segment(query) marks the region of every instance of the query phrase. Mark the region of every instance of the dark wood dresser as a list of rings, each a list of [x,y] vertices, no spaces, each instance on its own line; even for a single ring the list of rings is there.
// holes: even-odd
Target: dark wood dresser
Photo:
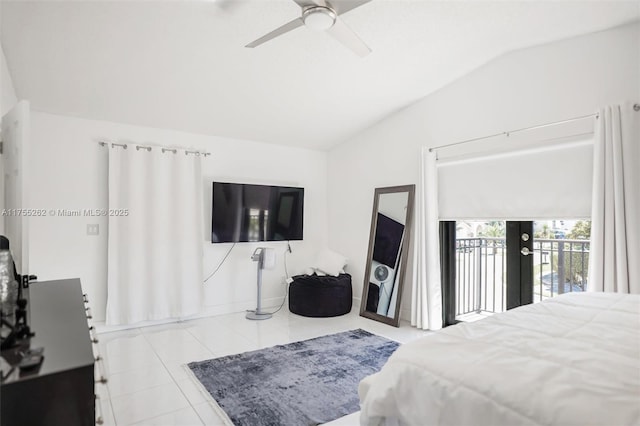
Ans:
[[[2,351],[2,357],[12,365],[20,357],[17,351],[33,348],[44,347],[44,359],[39,368],[27,373],[20,373],[17,367],[0,386],[0,425],[5,426],[50,425],[95,425],[94,372],[94,356],[85,307],[85,301],[79,279],[66,279],[32,283],[28,290],[28,305],[29,325],[36,335],[31,338],[28,346]]]

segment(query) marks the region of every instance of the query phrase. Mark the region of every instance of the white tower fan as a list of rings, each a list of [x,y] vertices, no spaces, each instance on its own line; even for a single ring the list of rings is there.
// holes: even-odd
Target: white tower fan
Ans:
[[[272,269],[275,265],[275,251],[269,248],[259,247],[254,252],[251,257],[251,260],[257,262],[257,306],[255,311],[251,311],[246,314],[246,318],[250,320],[265,320],[272,317],[272,313],[264,312],[262,311],[261,302],[262,272],[263,269]]]

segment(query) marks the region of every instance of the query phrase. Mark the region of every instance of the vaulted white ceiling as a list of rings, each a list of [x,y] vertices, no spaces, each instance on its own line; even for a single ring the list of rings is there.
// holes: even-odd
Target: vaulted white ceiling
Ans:
[[[1,1],[1,40],[18,97],[30,100],[34,110],[82,117],[325,150],[345,140],[389,114],[438,89],[496,57],[512,50],[605,29],[640,18],[640,1],[476,1],[374,0],[342,16],[345,22],[371,47],[373,53],[361,59],[325,34],[302,27],[252,50],[244,45],[300,15],[300,8],[291,0],[232,0],[147,2],[139,1]]]

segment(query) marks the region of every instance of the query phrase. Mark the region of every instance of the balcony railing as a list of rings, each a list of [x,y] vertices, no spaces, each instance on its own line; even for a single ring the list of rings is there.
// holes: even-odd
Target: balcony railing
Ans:
[[[477,238],[461,238],[456,240],[456,316],[474,313],[493,313],[506,311],[506,243],[504,238],[496,237],[481,237]],[[533,282],[534,303],[564,293],[586,291],[589,249],[589,240],[547,239],[535,239],[533,246],[534,275]]]

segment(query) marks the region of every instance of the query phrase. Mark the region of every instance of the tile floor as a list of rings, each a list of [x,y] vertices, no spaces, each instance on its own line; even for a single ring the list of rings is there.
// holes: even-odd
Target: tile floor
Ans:
[[[208,359],[292,342],[358,328],[404,343],[428,333],[411,327],[403,321],[399,329],[358,316],[356,308],[348,315],[331,318],[309,318],[291,314],[285,307],[271,319],[262,321],[245,320],[244,313],[239,313],[168,324],[100,334],[97,349],[104,360],[98,367],[101,374],[107,377],[108,381],[106,385],[97,384],[97,393],[101,402],[97,414],[101,410],[105,426],[146,425],[173,426],[220,425],[224,424],[212,406],[210,396],[203,393],[184,365],[189,362]],[[357,413],[330,423],[336,426],[358,425],[359,418]]]

